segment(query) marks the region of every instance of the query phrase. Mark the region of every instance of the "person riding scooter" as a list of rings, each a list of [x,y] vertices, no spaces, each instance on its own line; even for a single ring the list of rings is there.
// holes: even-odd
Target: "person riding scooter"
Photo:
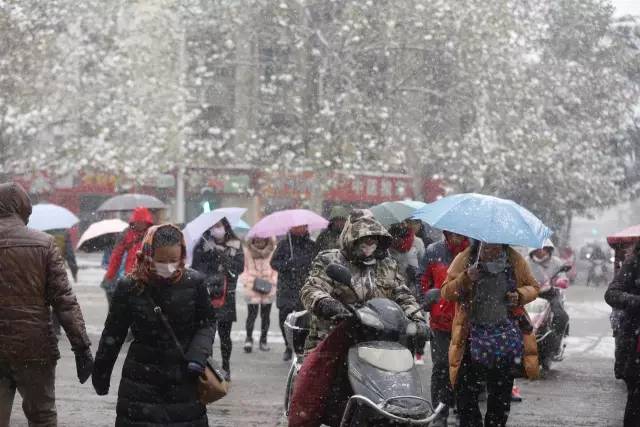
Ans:
[[[386,297],[398,303],[411,320],[417,321],[426,333],[426,322],[415,298],[405,282],[396,262],[390,257],[388,251],[392,238],[383,226],[366,210],[354,210],[349,217],[340,238],[340,249],[330,250],[321,252],[313,263],[306,282],[301,291],[301,300],[305,308],[312,313],[311,328],[305,348],[306,352],[311,351],[330,331],[336,323],[335,319],[349,314],[343,303],[352,303],[357,300],[363,302],[376,297]],[[331,280],[326,273],[326,268],[333,263],[343,265],[351,270],[353,278],[353,285],[359,295],[354,295],[352,290]]]
[[[532,271],[541,288],[539,296],[549,301],[553,315],[553,323],[552,327],[558,344],[568,332],[569,322],[569,317],[563,306],[561,295],[557,288],[562,289],[566,289],[570,283],[566,273],[562,272],[556,275],[552,280],[551,278],[565,265],[558,257],[553,256],[555,247],[551,241],[547,238],[542,249],[532,249],[529,254],[529,263]],[[549,283],[551,279],[553,283]]]
[[[408,319],[416,323],[416,335],[427,336],[428,330],[421,309],[412,293],[406,285],[396,263],[388,254],[388,249],[391,243],[391,237],[384,227],[374,219],[370,212],[365,210],[355,210],[350,214],[340,238],[340,249],[331,250],[320,252],[313,263],[307,280],[301,291],[301,300],[304,306],[311,314],[310,330],[304,350],[308,356],[343,320],[352,315],[344,304],[364,303],[375,298],[387,298],[397,303]],[[338,393],[332,391],[343,379],[341,373],[345,373],[343,353],[323,358],[322,366],[330,374],[313,377],[313,384],[297,384],[296,389],[304,390],[307,395],[315,393],[315,398],[305,397],[306,402],[323,400],[321,395],[334,398]],[[351,272],[350,286],[331,279],[326,269],[333,264],[343,266]],[[318,411],[326,414],[326,408],[305,408],[295,413]],[[301,369],[318,369],[317,366],[307,366],[307,359]],[[340,421],[331,419],[322,421],[331,425]],[[310,418],[323,415],[305,414]]]

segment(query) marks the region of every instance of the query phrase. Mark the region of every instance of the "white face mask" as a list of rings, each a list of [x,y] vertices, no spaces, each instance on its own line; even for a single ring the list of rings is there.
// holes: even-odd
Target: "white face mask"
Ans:
[[[211,229],[211,233],[214,238],[219,240],[225,237],[226,233],[226,230],[224,226],[220,226],[222,227],[214,227]]]
[[[370,257],[376,251],[377,247],[377,243],[370,244],[362,243],[359,245],[359,249],[360,253],[366,257]]]
[[[169,278],[177,271],[179,263],[162,263],[154,262],[154,266],[155,272],[159,277],[165,278]]]

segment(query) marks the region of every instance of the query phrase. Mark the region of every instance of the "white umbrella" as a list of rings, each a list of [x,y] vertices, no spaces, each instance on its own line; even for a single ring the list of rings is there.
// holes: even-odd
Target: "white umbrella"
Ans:
[[[79,218],[69,210],[61,206],[50,204],[38,204],[32,207],[32,213],[29,219],[28,227],[38,230],[43,231],[61,229],[69,229],[79,222]]]
[[[83,244],[87,244],[91,240],[111,234],[118,234],[126,230],[129,224],[119,219],[108,219],[91,224],[82,235],[78,243],[77,248],[80,249]]]
[[[187,247],[187,265],[190,265],[192,260],[194,248],[204,233],[214,225],[224,218],[228,220],[232,227],[236,225],[240,220],[242,216],[248,209],[242,208],[220,208],[212,211],[204,213],[200,215],[192,221],[187,224],[183,230]]]

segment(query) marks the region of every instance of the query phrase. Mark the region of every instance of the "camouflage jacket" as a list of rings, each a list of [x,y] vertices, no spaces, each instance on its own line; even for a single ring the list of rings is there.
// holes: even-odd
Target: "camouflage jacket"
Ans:
[[[320,252],[313,262],[307,279],[301,291],[301,300],[305,308],[312,313],[311,328],[305,347],[307,352],[316,347],[335,326],[335,322],[319,318],[314,314],[318,301],[327,298],[333,298],[348,304],[358,301],[364,301],[379,297],[389,298],[399,304],[407,315],[412,314],[413,320],[424,320],[422,313],[418,310],[419,306],[405,282],[396,262],[389,256],[387,250],[390,243],[390,237],[384,228],[365,211],[355,211],[349,218],[340,239],[340,249],[331,250]],[[355,254],[355,243],[360,237],[379,236],[379,247],[375,256],[375,262],[369,265],[359,262]],[[333,263],[341,264],[350,269],[352,276],[352,284],[358,296],[347,286],[334,281],[326,275],[326,268]]]

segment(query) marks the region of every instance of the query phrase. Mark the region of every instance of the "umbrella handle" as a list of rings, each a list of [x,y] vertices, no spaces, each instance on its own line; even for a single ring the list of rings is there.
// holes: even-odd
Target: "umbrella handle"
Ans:
[[[288,238],[290,249],[290,259],[293,259],[293,249],[292,244],[291,235],[292,234],[288,233]]]
[[[481,240],[480,243],[477,254],[476,259],[474,265],[475,266],[477,267],[479,262],[481,253],[483,248],[483,243]]]

